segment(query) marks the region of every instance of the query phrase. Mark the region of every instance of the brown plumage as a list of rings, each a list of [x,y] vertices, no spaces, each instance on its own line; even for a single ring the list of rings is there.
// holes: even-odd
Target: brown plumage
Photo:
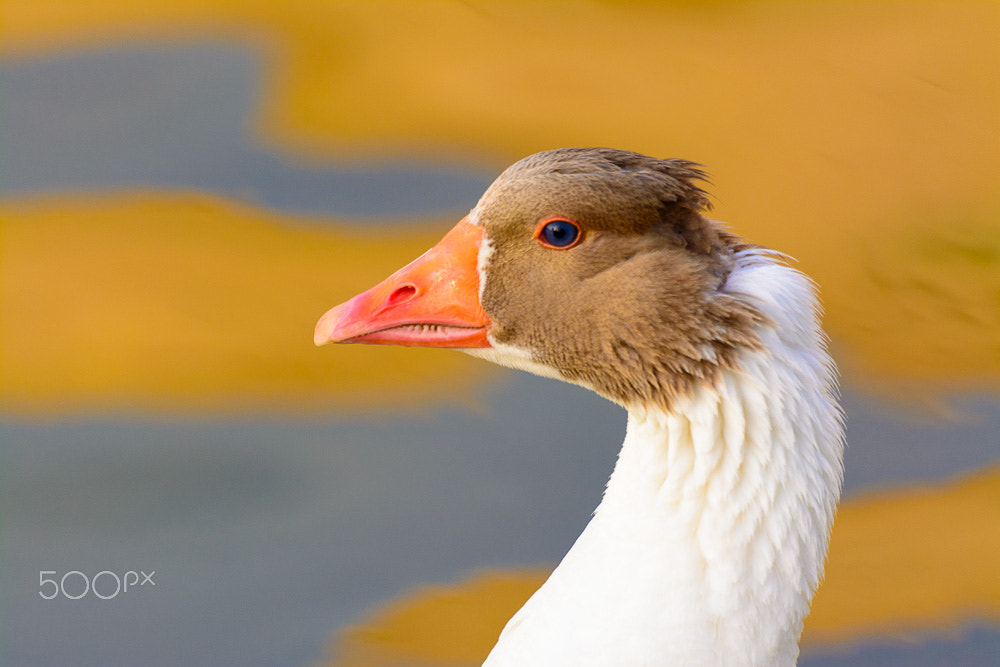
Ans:
[[[721,292],[738,252],[749,245],[703,214],[710,203],[697,182],[706,178],[697,164],[681,160],[664,160],[614,149],[563,149],[530,156],[507,169],[484,195],[473,215],[491,243],[487,278],[482,288],[482,305],[491,318],[493,340],[533,351],[536,361],[554,368],[569,380],[584,384],[621,405],[656,403],[667,409],[677,396],[688,393],[695,383],[713,380],[720,368],[733,367],[737,350],[760,347],[754,328],[764,317],[752,306]],[[555,215],[578,223],[583,238],[570,252],[542,247],[532,236],[537,222]]]

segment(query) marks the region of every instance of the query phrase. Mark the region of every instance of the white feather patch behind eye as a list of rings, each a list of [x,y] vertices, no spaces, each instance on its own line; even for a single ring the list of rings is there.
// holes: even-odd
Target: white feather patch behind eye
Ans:
[[[557,370],[535,360],[531,351],[527,349],[507,344],[499,343],[488,336],[492,347],[488,348],[470,348],[462,350],[470,355],[504,367],[525,371],[539,376],[570,381]],[[479,299],[482,304],[487,280],[488,269],[494,250],[494,244],[486,234],[485,228],[477,260],[477,269],[479,277]],[[479,205],[469,213],[469,221],[480,227]]]
[[[477,269],[479,281],[479,294],[480,304],[483,304],[483,297],[487,279],[487,269],[490,263],[494,248],[492,241],[486,234],[484,229],[480,245],[477,261]]]

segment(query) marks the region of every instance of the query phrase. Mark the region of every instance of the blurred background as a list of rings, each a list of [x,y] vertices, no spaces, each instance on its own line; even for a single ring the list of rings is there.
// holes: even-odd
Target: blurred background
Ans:
[[[570,2],[272,2],[268,0],[6,0],[0,7],[0,663],[7,665],[473,665],[482,659],[505,621],[567,550],[597,504],[624,433],[625,413],[582,389],[495,368],[452,351],[353,347],[314,349],[312,327],[325,310],[378,281],[429,247],[469,209],[502,167],[531,152],[563,146],[604,145],[703,162],[711,173],[715,215],[746,237],[789,253],[821,286],[832,347],[841,367],[849,428],[845,498],[835,529],[826,579],[807,622],[800,665],[994,665],[1000,662],[1000,46],[1000,5],[990,0]],[[155,573],[145,585],[114,589],[127,572]]]

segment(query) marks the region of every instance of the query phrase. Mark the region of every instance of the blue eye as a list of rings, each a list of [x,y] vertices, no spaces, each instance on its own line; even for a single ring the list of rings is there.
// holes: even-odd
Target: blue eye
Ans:
[[[555,249],[567,249],[574,246],[579,241],[581,233],[580,227],[576,223],[564,218],[551,218],[541,222],[535,234],[541,244],[547,247]]]

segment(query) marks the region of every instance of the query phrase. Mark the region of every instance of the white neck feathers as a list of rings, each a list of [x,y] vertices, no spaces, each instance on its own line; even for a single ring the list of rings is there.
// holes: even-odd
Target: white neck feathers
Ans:
[[[589,525],[548,581],[509,622],[486,665],[794,665],[798,654],[797,641],[814,592],[819,582],[842,477],[843,426],[836,400],[836,376],[818,325],[816,300],[808,278],[758,251],[745,251],[724,292],[750,302],[772,320],[759,329],[763,350],[743,352],[738,370],[723,370],[715,386],[700,386],[670,410],[630,408],[626,438],[603,500]]]

